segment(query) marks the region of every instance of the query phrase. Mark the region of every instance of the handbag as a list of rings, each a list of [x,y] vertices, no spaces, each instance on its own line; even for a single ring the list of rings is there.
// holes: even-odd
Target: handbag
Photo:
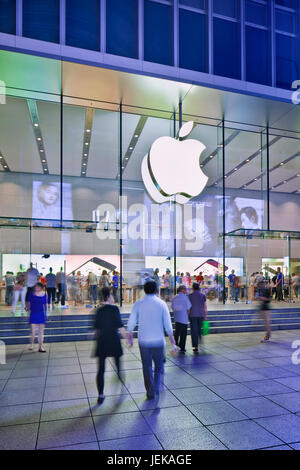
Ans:
[[[203,321],[202,331],[202,335],[205,336],[209,334],[210,328],[210,323],[206,320]]]

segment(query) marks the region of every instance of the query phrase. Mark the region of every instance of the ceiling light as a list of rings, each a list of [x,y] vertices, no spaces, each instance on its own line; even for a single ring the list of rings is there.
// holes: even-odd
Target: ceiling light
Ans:
[[[34,123],[34,127],[38,127],[40,125],[38,123]]]
[[[137,134],[135,134],[134,137],[137,138],[140,136]]]
[[[89,133],[90,131],[90,129],[86,129],[86,132]]]
[[[125,160],[128,160],[128,157],[125,157]]]
[[[284,165],[283,161],[282,163],[281,161],[280,166]]]
[[[87,157],[87,153],[85,153],[84,156]]]
[[[37,140],[40,141],[43,139],[40,137],[38,137]]]
[[[132,148],[134,147],[129,147],[130,150],[134,149]]]
[[[246,162],[249,162],[251,160],[247,159]]]
[[[237,168],[234,168],[234,171],[237,171]]]
[[[210,155],[209,159],[210,157],[210,159],[213,158],[213,155]]]
[[[42,160],[43,163],[47,161],[46,160]]]
[[[44,152],[44,150],[42,149],[40,149],[40,152]]]

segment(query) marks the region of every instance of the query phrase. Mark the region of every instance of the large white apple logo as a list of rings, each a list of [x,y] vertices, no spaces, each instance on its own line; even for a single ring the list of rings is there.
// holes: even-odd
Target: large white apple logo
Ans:
[[[206,147],[199,141],[192,139],[184,140],[191,132],[194,126],[194,121],[189,121],[182,126],[178,135],[178,139],[172,138],[167,136],[158,138],[152,145],[149,152],[143,159],[141,168],[142,176],[145,186],[149,194],[156,203],[163,203],[169,200],[173,200],[176,194],[176,202],[183,204],[202,192],[207,183],[208,178],[201,169],[200,164],[200,155]]]

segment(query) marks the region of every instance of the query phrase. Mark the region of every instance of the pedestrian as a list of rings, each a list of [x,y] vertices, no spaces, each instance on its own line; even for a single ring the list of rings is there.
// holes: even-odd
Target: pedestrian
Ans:
[[[132,333],[138,323],[138,340],[142,363],[145,388],[148,399],[153,399],[159,394],[160,388],[161,376],[163,372],[163,368],[165,345],[165,339],[164,330],[169,337],[171,343],[175,349],[175,343],[170,315],[167,304],[156,295],[157,291],[157,286],[155,281],[147,281],[144,286],[145,297],[135,303],[131,312],[127,326],[132,341],[133,336]],[[152,360],[154,363],[154,374],[153,376]]]
[[[13,296],[12,313],[14,316],[16,309],[16,308],[19,298],[21,299],[21,316],[25,315],[24,311],[25,307],[25,301],[27,289],[26,285],[26,277],[25,273],[21,272],[18,272],[15,279],[14,291]]]
[[[90,271],[87,278],[89,289],[89,295],[91,304],[95,303],[94,304],[95,307],[97,304],[98,293],[98,289],[97,284],[98,284],[96,275],[92,272]]]
[[[26,275],[26,283],[27,289],[25,301],[26,301],[26,307],[28,310],[28,301],[29,297],[35,286],[38,280],[38,278],[40,275],[39,271],[35,268],[34,269],[33,264],[31,261],[30,266],[31,267],[27,270]]]
[[[43,343],[44,329],[47,317],[46,318],[47,306],[47,297],[42,283],[38,282],[30,293],[28,297],[29,311],[29,322],[31,325],[31,330],[30,345],[29,350],[33,350],[34,340],[35,340],[36,330],[38,330],[38,336],[39,352],[45,353],[46,351],[43,347]]]
[[[66,284],[66,276],[64,272],[63,268],[62,266],[60,270],[56,275],[56,284],[58,292],[57,293],[57,305],[60,301],[61,303],[61,307],[65,307]]]
[[[119,276],[117,271],[113,271],[112,283],[112,287],[114,302],[117,303],[119,302],[118,298],[119,280]]]
[[[180,285],[178,288],[177,295],[173,298],[172,303],[172,310],[174,315],[175,325],[175,332],[174,336],[176,344],[180,348],[180,352],[185,353],[186,351],[185,347],[186,345],[187,329],[189,321],[189,312],[191,307],[191,303],[187,295],[187,291],[185,285]]]
[[[49,273],[45,276],[46,282],[47,293],[47,297],[48,309],[50,309],[50,305],[52,305],[52,309],[56,308],[55,307],[56,289],[56,277],[53,271],[52,267],[49,268]]]
[[[188,296],[191,303],[191,307],[189,317],[190,321],[191,333],[191,337],[193,350],[196,354],[198,351],[198,339],[201,344],[202,331],[203,319],[207,321],[207,307],[206,296],[200,292],[200,288],[198,283],[193,283],[192,289],[192,293]]]
[[[115,362],[118,376],[120,379],[120,359],[123,354],[120,338],[120,334],[124,338],[128,337],[126,330],[124,329],[120,314],[119,307],[112,305],[113,301],[109,287],[103,287],[101,293],[101,295],[104,301],[104,305],[97,308],[95,318],[94,326],[96,343],[95,356],[98,357],[98,370],[96,380],[98,392],[98,404],[102,404],[105,398],[104,393],[104,383],[105,361],[107,357],[113,357]]]
[[[267,286],[265,281],[264,286],[261,283],[260,287],[259,292],[260,293],[258,299],[260,301],[259,310],[259,316],[263,319],[265,328],[265,335],[262,341],[261,342],[268,342],[271,336],[271,330],[270,307],[270,287]]]
[[[277,301],[283,301],[283,293],[284,277],[281,271],[281,268],[279,267],[277,268],[276,283],[276,293]]]
[[[5,302],[7,306],[12,306],[13,298],[14,287],[15,283],[15,279],[13,273],[9,271],[7,271],[5,277],[5,284],[6,288],[5,293]]]

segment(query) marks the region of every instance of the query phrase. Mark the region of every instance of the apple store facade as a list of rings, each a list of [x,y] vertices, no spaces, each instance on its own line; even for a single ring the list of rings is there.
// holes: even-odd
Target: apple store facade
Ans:
[[[106,265],[118,271],[123,281],[118,301],[122,304],[131,304],[139,295],[138,291],[146,278],[159,270],[161,296],[167,296],[179,284],[201,274],[202,287],[213,304],[223,303],[229,295],[227,277],[233,269],[239,278],[239,301],[247,302],[253,298],[251,274],[261,271],[270,278],[280,266],[287,280],[293,273],[300,274],[300,138],[298,107],[291,102],[259,96],[192,84],[187,81],[171,80],[79,63],[2,50],[0,54],[1,84],[2,88],[0,110],[0,220],[1,280],[7,271],[25,270],[32,261],[44,275],[50,267],[58,271],[62,265],[67,274],[80,271],[82,277],[92,270],[98,275]],[[94,257],[103,261],[100,266],[93,262]],[[166,279],[168,271],[172,277],[169,285]],[[293,298],[293,292],[289,288],[288,297]]]

